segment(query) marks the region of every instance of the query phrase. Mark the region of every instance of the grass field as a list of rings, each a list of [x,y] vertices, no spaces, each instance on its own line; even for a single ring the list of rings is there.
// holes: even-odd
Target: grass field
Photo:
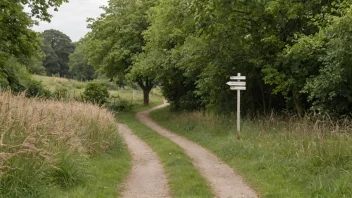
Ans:
[[[83,91],[83,89],[86,83],[74,80],[66,79],[67,78],[52,77],[44,76],[34,75],[32,76],[35,80],[42,81],[42,84],[48,89],[53,92],[57,90],[57,89],[61,89],[64,88],[73,92],[79,92]]]
[[[121,185],[126,179],[130,170],[131,166],[131,157],[126,148],[122,147],[123,148],[115,148],[108,152],[103,155],[94,157],[89,159],[86,168],[89,175],[85,184],[72,189],[68,190],[57,189],[54,193],[56,198],[113,198],[120,197],[123,190],[123,186]]]
[[[212,151],[240,173],[261,196],[270,198],[275,197],[279,198],[284,197],[300,198],[307,197],[352,197],[352,132],[349,121],[340,129],[332,123],[322,122],[311,123],[307,120],[282,120],[271,117],[259,119],[255,121],[243,121],[242,132],[243,140],[237,141],[235,133],[235,118],[204,115],[200,113],[171,113],[168,108],[152,112],[152,118],[165,127],[196,142]]]
[[[143,94],[142,90],[135,90],[128,87],[124,89],[120,89],[117,85],[107,80],[99,79],[95,82],[100,82],[106,85],[109,91],[110,95],[109,103],[118,105],[122,103],[133,106],[133,108],[137,109],[143,107]],[[33,75],[33,79],[41,81],[45,88],[49,89],[51,92],[55,92],[57,90],[66,89],[69,97],[73,98],[74,97],[79,97],[83,92],[87,82],[82,82],[75,80],[65,79],[67,78],[52,77]],[[150,94],[150,104],[151,106],[162,103],[163,99],[158,89],[153,89]]]
[[[64,102],[34,98],[27,98],[21,94],[16,96],[9,92],[0,92],[0,197],[22,198],[57,197],[68,195],[65,197],[115,197],[121,192],[115,187],[126,178],[131,167],[131,158],[123,141],[118,134],[115,117],[108,111],[100,107],[74,101]]]
[[[131,112],[123,112],[117,115],[117,119],[122,122],[126,123],[133,131],[136,135],[146,142],[158,155],[163,165],[168,178],[171,193],[173,197],[178,198],[207,198],[214,197],[209,186],[205,180],[196,169],[192,164],[191,160],[185,154],[182,149],[170,140],[158,134],[152,130],[135,119],[135,113]]]

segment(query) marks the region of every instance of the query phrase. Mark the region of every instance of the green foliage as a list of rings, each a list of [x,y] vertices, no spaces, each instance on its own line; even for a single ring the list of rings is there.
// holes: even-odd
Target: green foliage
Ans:
[[[26,97],[42,97],[47,98],[51,97],[51,92],[45,88],[44,87],[42,83],[42,82],[30,79],[27,83],[25,93]]]
[[[118,101],[110,102],[107,106],[108,109],[114,112],[125,112],[123,111],[127,112],[132,110],[134,105],[133,104],[132,102],[125,99],[118,99]]]
[[[109,93],[106,86],[100,83],[92,82],[91,82],[87,84],[84,91],[82,95],[82,97],[85,101],[100,105],[102,105],[107,102],[107,100],[109,97]]]
[[[67,98],[68,96],[68,89],[67,89],[63,87],[59,87],[54,91],[53,95],[55,98],[60,99]]]
[[[147,20],[147,11],[157,2],[154,0],[147,0],[143,1],[133,0],[111,0],[109,6],[104,8],[105,13],[95,20],[91,19],[91,23],[89,26],[92,30],[85,39],[85,52],[89,60],[89,64],[93,65],[97,71],[104,74],[110,79],[117,78],[123,81],[125,80],[125,75],[129,73],[130,78],[134,81],[146,92],[144,101],[144,105],[149,103],[149,92],[154,86],[155,70],[150,70],[151,67],[140,64],[137,67],[134,63],[134,57],[143,52],[145,41],[142,34],[148,28],[149,24]]]
[[[340,17],[334,17],[326,27],[320,30],[319,34],[324,36],[325,38],[323,54],[319,58],[320,63],[319,68],[319,73],[310,77],[305,85],[303,92],[307,93],[309,97],[308,98],[313,104],[313,110],[319,113],[327,113],[334,116],[339,115],[349,115],[352,108],[352,101],[351,94],[352,96],[351,82],[352,70],[350,65],[351,60],[352,27],[351,22],[352,8],[344,9],[343,15]]]
[[[69,71],[72,78],[78,80],[83,81],[92,80],[96,78],[95,70],[94,67],[88,64],[88,60],[85,56],[82,45],[85,45],[81,42],[77,44],[75,52],[69,56],[69,64],[68,62],[69,67]]]
[[[3,68],[0,67],[0,88],[4,90],[10,90],[17,93],[21,92],[25,92],[26,97],[45,97],[47,98],[51,96],[51,92],[48,90],[44,88],[40,81],[37,81],[31,78],[30,74],[26,71],[25,66],[20,63],[19,62],[17,58],[11,57],[6,62]]]
[[[46,68],[46,72],[48,76],[56,75],[57,74],[64,77],[69,75],[69,67],[68,63],[70,54],[75,51],[75,47],[70,38],[66,35],[60,31],[51,29],[44,31],[41,35],[44,44],[42,49],[46,56],[43,62],[44,67]]]
[[[38,52],[39,44],[39,40],[37,35],[31,28],[34,22],[31,18],[30,15],[40,20],[50,21],[51,15],[47,12],[50,7],[58,8],[63,2],[67,2],[67,0],[51,0],[47,1],[29,0],[9,1],[0,1],[0,79],[1,87],[10,87],[16,91],[21,88],[19,81],[21,80],[20,75],[16,74],[16,71],[11,68],[9,69],[6,65],[9,59],[15,58],[22,61],[28,62],[28,60],[38,62],[37,60],[33,60],[33,56]],[[35,68],[28,69],[33,72],[39,69],[37,63],[29,63],[35,65]],[[27,6],[30,11],[28,15],[24,10],[24,6]],[[29,64],[24,64],[30,68]]]
[[[234,107],[235,93],[230,91],[225,83],[229,80],[229,76],[241,73],[247,76],[247,91],[243,93],[244,109],[245,114],[267,113],[273,110],[277,111],[294,112],[301,116],[313,109],[321,113],[333,113],[337,115],[344,115],[350,110],[349,91],[345,88],[338,93],[334,91],[336,87],[350,87],[346,83],[346,77],[341,77],[341,81],[335,84],[323,82],[316,77],[320,76],[330,82],[337,76],[342,76],[338,72],[348,75],[347,71],[338,69],[337,62],[337,57],[332,58],[333,53],[340,57],[341,62],[349,62],[348,56],[341,54],[349,51],[348,47],[340,51],[337,46],[343,43],[348,43],[349,29],[348,21],[350,0],[341,0],[331,1],[327,0],[299,1],[272,0],[266,1],[223,1],[219,0],[209,1],[200,0],[186,1],[169,0],[159,2],[148,10],[149,26],[142,35],[146,42],[142,52],[134,58],[134,66],[131,70],[130,76],[147,75],[155,77],[154,83],[158,83],[162,88],[164,95],[176,110],[205,109],[220,113],[230,113]],[[345,102],[338,107],[339,98],[344,98]],[[334,74],[322,76],[329,71],[334,71]],[[331,66],[329,70],[326,66],[328,61]],[[342,106],[348,106],[344,112]]]

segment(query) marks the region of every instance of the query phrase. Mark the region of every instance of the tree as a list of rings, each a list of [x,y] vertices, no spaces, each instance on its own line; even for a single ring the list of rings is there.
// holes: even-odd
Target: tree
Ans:
[[[107,102],[107,101],[109,97],[109,93],[106,86],[104,84],[95,82],[91,82],[87,84],[83,93],[82,96],[85,101],[90,102],[94,104],[102,105]]]
[[[108,7],[105,7],[105,14],[95,20],[91,20],[90,27],[93,31],[87,35],[87,42],[85,50],[90,63],[100,72],[111,78],[119,77],[120,79],[131,71],[134,66],[134,57],[142,52],[145,42],[142,33],[148,28],[149,24],[147,20],[147,11],[154,5],[155,1],[153,0],[145,0],[141,1],[137,0],[111,0]],[[145,105],[149,104],[149,93],[154,85],[154,76],[138,75],[130,75],[133,81],[137,82],[144,92],[144,103]]]
[[[49,76],[53,75],[58,74],[62,77],[69,76],[69,68],[68,63],[70,54],[75,51],[75,47],[71,40],[68,36],[61,32],[57,30],[47,30],[42,33],[43,43],[44,43],[43,50],[46,55],[46,57],[43,64],[46,69],[47,75]]]
[[[95,71],[94,67],[88,64],[88,60],[85,55],[83,49],[83,44],[81,42],[77,43],[77,44],[75,52],[69,56],[69,64],[68,62],[69,67],[69,71],[72,77],[72,78],[83,81],[90,80],[92,80],[96,78]]]
[[[327,16],[328,20],[328,23],[322,27],[318,33],[309,37],[310,41],[315,43],[319,43],[320,51],[318,58],[314,59],[320,63],[316,73],[308,78],[302,91],[303,93],[308,94],[309,101],[312,102],[312,109],[317,113],[327,113],[332,116],[349,115],[352,109],[352,84],[351,80],[352,74],[352,69],[351,65],[352,59],[351,55],[352,47],[352,9],[349,4],[346,9],[339,5],[343,8],[338,10],[341,16]],[[297,41],[300,42],[306,39],[304,36]],[[306,46],[298,46],[307,50],[310,49]]]
[[[6,65],[10,59],[24,59],[29,58],[34,55],[39,47],[38,37],[36,33],[30,29],[34,22],[29,15],[24,10],[24,6],[27,6],[30,10],[31,16],[40,20],[49,21],[51,16],[47,10],[51,7],[58,8],[63,2],[67,2],[67,0],[50,0],[46,1],[32,0],[18,0],[14,1],[1,1],[0,4],[0,78],[1,84],[9,84],[12,88],[12,84],[20,81],[20,75],[16,75],[17,70],[12,67],[7,67]]]

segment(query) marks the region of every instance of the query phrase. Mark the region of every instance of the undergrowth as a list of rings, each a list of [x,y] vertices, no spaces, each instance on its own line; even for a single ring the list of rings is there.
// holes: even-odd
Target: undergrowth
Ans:
[[[172,113],[167,109],[162,109],[151,113],[152,118],[165,127],[196,142],[212,151],[230,165],[241,173],[251,186],[255,188],[262,197],[352,197],[352,125],[350,120],[335,122],[328,120],[316,120],[292,118],[290,119],[271,116],[242,121],[242,140],[238,141],[235,134],[236,126],[235,117],[209,115],[198,113]]]

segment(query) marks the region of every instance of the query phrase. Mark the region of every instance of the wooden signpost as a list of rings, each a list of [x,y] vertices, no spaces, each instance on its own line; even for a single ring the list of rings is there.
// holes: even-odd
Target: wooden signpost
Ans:
[[[232,76],[231,75],[230,80],[238,80],[236,81],[230,81],[227,83],[225,84],[229,85],[231,90],[237,90],[237,139],[241,140],[240,131],[240,95],[240,91],[242,91],[246,90],[246,82],[240,81],[242,80],[246,80],[246,76],[241,76],[241,75],[239,72],[237,76]]]

